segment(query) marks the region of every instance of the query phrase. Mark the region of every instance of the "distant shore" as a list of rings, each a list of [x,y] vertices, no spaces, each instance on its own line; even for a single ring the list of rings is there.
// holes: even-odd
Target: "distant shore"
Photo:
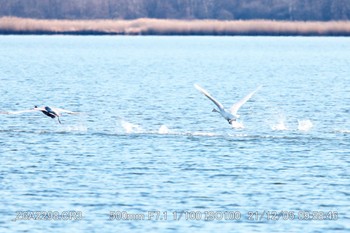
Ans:
[[[229,36],[243,35],[256,36],[262,35],[269,36],[350,36],[350,21],[329,21],[325,22],[317,21],[283,21],[261,20],[233,21],[203,20],[181,20],[159,19],[150,19],[146,18],[131,20],[45,20],[10,17],[2,17],[0,20],[0,35],[60,35],[206,35]]]

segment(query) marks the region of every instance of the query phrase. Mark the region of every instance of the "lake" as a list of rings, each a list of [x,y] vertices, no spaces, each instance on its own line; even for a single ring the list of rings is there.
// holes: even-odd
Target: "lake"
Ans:
[[[345,232],[350,230],[350,107],[350,37],[189,37],[174,36],[0,36],[0,111],[4,112],[31,109],[34,105],[58,107],[81,113],[77,115],[62,114],[61,123],[38,112],[12,115],[0,114],[0,228],[2,232],[132,232],[214,232],[219,229],[223,232]],[[193,87],[196,82],[228,108],[261,84],[262,88],[239,110],[239,121],[245,128],[233,128],[218,113],[212,112],[214,104]]]

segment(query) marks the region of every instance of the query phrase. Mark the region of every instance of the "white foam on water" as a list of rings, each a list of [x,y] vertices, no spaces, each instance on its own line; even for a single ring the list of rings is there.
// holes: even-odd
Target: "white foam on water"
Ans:
[[[312,121],[310,120],[298,120],[298,130],[301,131],[309,131],[313,126]]]
[[[210,137],[217,136],[217,134],[208,132],[191,132],[193,133],[188,133],[189,135],[196,136],[206,136]]]
[[[234,121],[231,123],[232,128],[239,129],[243,129],[244,127],[243,123],[242,122]]]
[[[271,126],[271,129],[274,130],[279,131],[288,130],[288,129],[285,124],[284,120],[280,120],[277,124]]]
[[[180,132],[176,132],[170,131],[168,127],[165,125],[161,125],[159,129],[158,130],[157,134],[177,135],[181,136],[185,135],[198,136],[206,136],[210,137],[213,136],[217,136],[217,134],[208,132],[184,132],[186,133]]]
[[[143,131],[142,127],[138,125],[128,122],[124,120],[121,120],[121,125],[125,133],[142,133]]]
[[[165,125],[161,125],[159,129],[158,128],[158,133],[161,134],[169,134],[169,130],[167,126]]]
[[[335,132],[339,133],[350,134],[350,130],[346,129],[341,129],[339,130],[335,130]]]
[[[87,132],[87,126],[81,124],[79,125],[58,125],[60,126],[58,130],[60,132]]]

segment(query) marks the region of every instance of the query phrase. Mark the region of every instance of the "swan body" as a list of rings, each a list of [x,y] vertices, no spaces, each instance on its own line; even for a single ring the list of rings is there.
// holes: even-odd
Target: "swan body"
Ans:
[[[257,87],[254,91],[251,92],[246,96],[237,102],[238,103],[233,104],[229,110],[226,110],[222,104],[213,97],[207,91],[197,84],[194,84],[194,87],[198,90],[214,103],[218,109],[218,110],[215,108],[211,111],[220,113],[223,118],[227,120],[229,124],[233,126],[236,125],[236,121],[239,116],[237,113],[240,108],[258,91],[261,87],[262,86]]]
[[[78,112],[73,112],[68,110],[46,106],[42,107],[34,106],[34,108],[26,110],[15,111],[1,112],[0,113],[1,114],[6,114],[13,115],[27,113],[32,112],[36,112],[40,111],[41,112],[52,119],[57,118],[58,121],[61,125],[61,122],[59,118],[62,114],[62,113],[73,114],[78,114]]]

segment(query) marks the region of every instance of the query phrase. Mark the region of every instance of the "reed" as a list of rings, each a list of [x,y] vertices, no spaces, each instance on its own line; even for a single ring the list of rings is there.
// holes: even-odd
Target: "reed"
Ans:
[[[287,35],[292,36],[296,35],[305,36],[350,36],[350,21],[330,21],[326,22],[314,21],[282,21],[260,20],[234,21],[202,20],[182,20],[160,19],[152,19],[144,18],[133,20],[45,20],[22,18],[8,17],[0,18],[0,34],[66,34],[89,35],[111,34],[130,35]]]

